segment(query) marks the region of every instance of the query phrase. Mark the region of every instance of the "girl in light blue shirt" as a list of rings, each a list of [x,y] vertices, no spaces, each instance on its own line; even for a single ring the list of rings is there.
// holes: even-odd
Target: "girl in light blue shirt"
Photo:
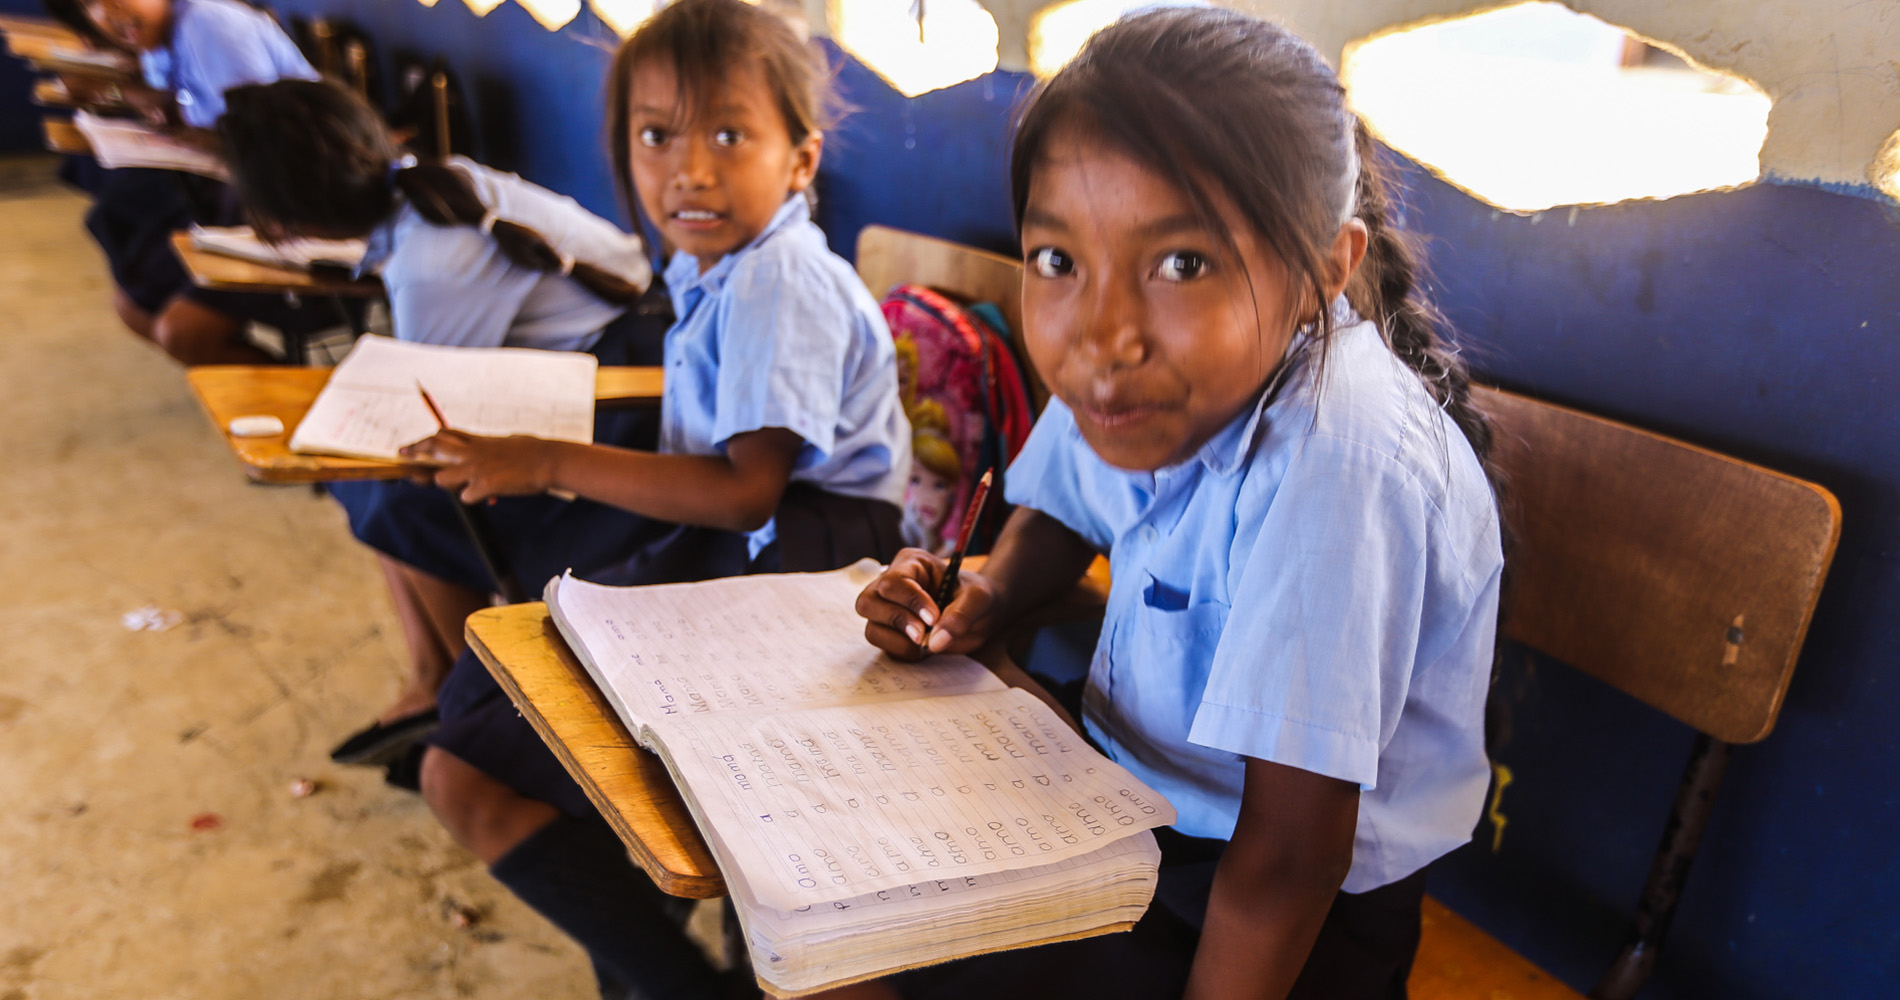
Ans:
[[[1155,905],[1133,933],[973,959],[902,976],[856,995],[1253,998],[1400,999],[1416,946],[1425,866],[1469,838],[1488,782],[1482,732],[1502,565],[1498,514],[1485,466],[1489,426],[1469,398],[1467,377],[1416,286],[1416,256],[1393,220],[1378,152],[1321,56],[1282,28],[1227,10],[1179,7],[1131,17],[1103,31],[1031,100],[1016,135],[1011,171],[1025,260],[1025,343],[1055,396],[1006,480],[1017,509],[981,574],[966,571],[948,608],[932,601],[945,561],[908,549],[858,600],[870,641],[897,656],[975,649],[1013,618],[1069,590],[1097,554],[1109,555],[1114,583],[1080,707],[1091,739],[1175,804]]]

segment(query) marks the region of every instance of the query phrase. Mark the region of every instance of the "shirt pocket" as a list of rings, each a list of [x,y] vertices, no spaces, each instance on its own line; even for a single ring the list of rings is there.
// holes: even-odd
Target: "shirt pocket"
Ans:
[[[1097,661],[1094,683],[1105,696],[1105,714],[1113,720],[1117,738],[1164,754],[1186,749],[1188,731],[1200,705],[1215,650],[1231,610],[1227,604],[1211,601],[1189,604],[1186,594],[1151,578],[1120,629],[1115,646],[1105,661]]]

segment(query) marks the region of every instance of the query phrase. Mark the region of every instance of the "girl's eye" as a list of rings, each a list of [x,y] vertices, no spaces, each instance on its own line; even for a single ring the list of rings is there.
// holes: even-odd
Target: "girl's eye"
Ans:
[[[1164,255],[1159,262],[1157,268],[1158,275],[1163,281],[1178,282],[1186,282],[1200,276],[1206,271],[1208,264],[1206,258],[1199,254],[1189,251],[1175,251]]]
[[[639,130],[638,137],[642,145],[651,148],[656,148],[664,145],[668,138],[665,130],[657,127],[646,127]]]
[[[714,143],[719,146],[729,148],[736,146],[743,140],[743,133],[737,128],[722,128],[715,132],[713,138]]]
[[[1039,277],[1050,279],[1062,277],[1072,272],[1074,263],[1067,254],[1060,250],[1052,247],[1043,247],[1032,250],[1029,255],[1029,265]]]

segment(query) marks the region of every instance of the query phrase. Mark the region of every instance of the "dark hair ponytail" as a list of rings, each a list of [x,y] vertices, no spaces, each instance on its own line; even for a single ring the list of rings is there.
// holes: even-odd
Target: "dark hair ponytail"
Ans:
[[[1468,372],[1442,334],[1447,325],[1419,288],[1420,254],[1395,221],[1382,155],[1351,108],[1334,71],[1311,45],[1278,25],[1218,7],[1176,7],[1132,15],[1097,33],[1069,65],[1037,89],[1019,119],[1010,165],[1016,218],[1022,220],[1032,175],[1060,126],[1078,127],[1176,184],[1193,201],[1204,224],[1233,247],[1233,226],[1245,225],[1286,264],[1292,286],[1317,306],[1315,351],[1322,366],[1333,319],[1324,297],[1326,254],[1344,221],[1357,216],[1369,230],[1368,254],[1346,292],[1358,313],[1378,323],[1393,353],[1418,375],[1433,398],[1452,417],[1489,473],[1490,425],[1470,399]],[[1232,206],[1225,214],[1216,207],[1217,192]]]
[[[236,192],[261,232],[348,237],[365,236],[396,212],[399,192],[432,224],[482,226],[512,263],[537,271],[566,273],[593,294],[610,303],[629,306],[640,300],[642,289],[596,265],[566,260],[536,231],[512,222],[492,220],[465,172],[440,161],[391,169],[400,154],[381,117],[361,96],[333,82],[285,79],[270,83],[239,86],[226,92],[227,110],[216,125]]]
[[[1354,114],[1354,139],[1359,163],[1355,215],[1368,229],[1366,255],[1346,292],[1357,312],[1375,321],[1393,352],[1418,375],[1430,394],[1459,427],[1495,484],[1497,476],[1489,461],[1494,431],[1487,416],[1471,399],[1469,372],[1457,349],[1442,333],[1449,326],[1441,313],[1419,288],[1424,268],[1416,237],[1395,227],[1387,158],[1364,124]]]
[[[404,166],[393,173],[393,184],[425,220],[439,226],[465,225],[483,228],[510,261],[526,269],[554,273],[564,273],[602,300],[615,304],[631,306],[641,298],[644,289],[596,265],[563,257],[541,234],[526,226],[493,217],[478,197],[466,172],[439,161]]]

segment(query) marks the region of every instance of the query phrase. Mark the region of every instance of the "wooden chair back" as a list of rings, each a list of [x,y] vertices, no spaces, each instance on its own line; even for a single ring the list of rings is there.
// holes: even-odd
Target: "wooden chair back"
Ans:
[[[1049,395],[1022,348],[1021,263],[1013,258],[931,237],[873,224],[860,232],[857,249],[857,271],[875,299],[881,300],[899,284],[920,284],[967,301],[996,302],[1010,328],[1010,334],[1025,376],[1034,409],[1039,413]]]
[[[1478,389],[1477,398],[1496,424],[1495,460],[1505,475],[1505,517],[1515,534],[1501,628],[1508,637],[1585,671],[1718,740],[1741,744],[1765,738],[1774,725],[1838,538],[1841,514],[1834,496],[1819,486],[1630,426],[1505,392]]]

